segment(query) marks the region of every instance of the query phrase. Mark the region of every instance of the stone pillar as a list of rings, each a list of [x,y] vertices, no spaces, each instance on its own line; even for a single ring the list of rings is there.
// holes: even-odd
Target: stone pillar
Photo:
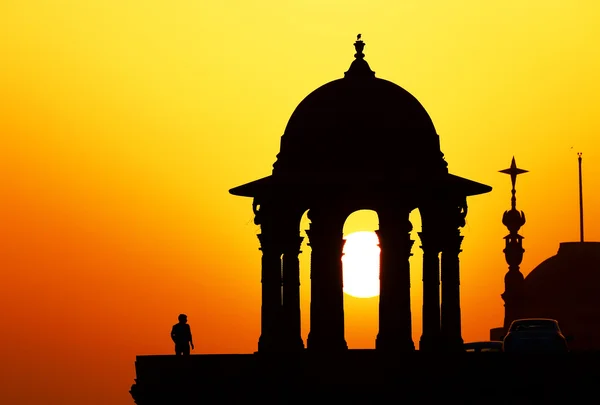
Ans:
[[[283,314],[285,326],[285,346],[286,350],[303,350],[304,344],[301,335],[300,285],[300,270],[298,254],[301,253],[300,247],[304,237],[296,236],[285,240],[283,251]]]
[[[261,281],[262,285],[261,308],[261,333],[258,344],[258,352],[277,351],[281,349],[281,339],[282,299],[281,290],[282,285],[281,264],[282,251],[280,241],[279,229],[275,215],[273,202],[266,202],[267,210],[262,201],[256,197],[253,202],[254,223],[261,226],[261,233],[257,235],[260,242],[262,254],[261,265]]]
[[[440,289],[439,254],[441,250],[439,242],[439,236],[432,228],[418,233],[421,240],[423,252],[423,310],[422,335],[420,339],[420,351],[435,351],[439,350],[440,342]]]
[[[379,238],[379,245],[381,248],[380,261],[379,331],[376,341],[376,349],[388,352],[401,352],[414,351],[414,344],[412,338],[412,327],[410,293],[410,266],[409,259],[411,255],[411,249],[414,241],[410,239],[410,233],[412,226],[408,219],[408,213],[403,213],[397,217],[380,213],[380,229],[376,232]]]
[[[342,263],[341,259],[344,242],[341,225],[336,222],[336,218],[323,215],[317,216],[309,210],[310,227],[307,231],[311,248],[311,299],[310,330],[307,343],[307,349],[317,351],[335,351],[346,350],[347,346],[344,335],[343,281],[342,276]]]
[[[505,290],[501,296],[505,303],[504,332],[505,335],[513,321],[525,317],[524,308],[524,277],[520,270],[520,266],[524,252],[522,245],[522,241],[523,237],[517,233],[511,231],[511,233],[505,237],[505,241],[506,245],[503,251],[505,255],[506,260],[509,265],[509,269],[504,278]],[[524,219],[524,213],[522,217]]]
[[[261,245],[262,257],[262,268],[261,272],[262,292],[261,321],[261,335],[259,341],[258,348],[259,352],[278,351],[281,347],[281,314],[282,310],[281,295],[281,251],[277,241],[278,238],[273,229],[266,229],[263,225],[261,234],[258,235]]]
[[[458,229],[454,229],[446,238],[442,252],[441,259],[442,298],[441,305],[441,332],[444,350],[450,352],[458,352],[463,351],[463,341],[461,333],[460,283],[459,254],[461,251],[460,246],[463,239]]]
[[[524,276],[519,270],[519,266],[516,266],[516,270],[514,270],[515,266],[511,266],[504,279],[505,285],[505,292],[501,294],[501,297],[505,303],[505,315],[503,325],[504,332],[503,335],[505,335],[511,324],[514,320],[524,318],[526,314],[524,311]]]

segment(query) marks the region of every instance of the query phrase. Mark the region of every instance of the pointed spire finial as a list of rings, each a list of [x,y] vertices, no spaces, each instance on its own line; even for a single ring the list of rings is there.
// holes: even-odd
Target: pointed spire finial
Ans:
[[[524,170],[517,167],[516,162],[514,156],[513,156],[510,168],[508,169],[498,171],[502,173],[509,174],[511,177],[512,186],[513,190],[515,188],[517,175],[528,172],[527,170]]]

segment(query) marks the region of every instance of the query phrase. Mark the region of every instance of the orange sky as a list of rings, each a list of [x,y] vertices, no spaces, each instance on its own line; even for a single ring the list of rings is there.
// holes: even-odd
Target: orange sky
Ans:
[[[136,0],[62,0],[58,1],[8,0],[0,3],[0,281],[0,376],[0,404],[124,405],[133,403],[127,391],[133,382],[135,355],[172,352],[168,333],[179,312],[187,313],[196,338],[196,353],[248,353],[256,349],[260,324],[260,254],[250,199],[228,195],[228,189],[270,173],[285,125],[296,105],[313,89],[344,74],[353,58],[355,34],[363,33],[366,58],[378,77],[396,82],[417,97],[432,116],[451,172],[493,186],[492,193],[470,198],[462,260],[463,337],[467,341],[487,339],[489,328],[502,325],[503,307],[500,297],[506,267],[502,251],[506,229],[501,222],[502,211],[510,208],[510,178],[497,171],[508,167],[514,154],[520,167],[531,171],[517,180],[518,208],[526,211],[524,273],[557,251],[559,242],[579,240],[576,151],[583,151],[586,240],[600,240],[600,140],[599,96],[600,92],[600,6],[595,0],[467,1],[235,1],[223,2]],[[373,347],[377,328],[377,299],[346,299],[346,337],[350,347]],[[413,310],[415,342],[420,334],[421,281],[418,240],[413,251]],[[308,334],[309,294],[307,246],[301,258],[303,333]],[[348,219],[346,231],[378,229],[374,213],[357,213]]]

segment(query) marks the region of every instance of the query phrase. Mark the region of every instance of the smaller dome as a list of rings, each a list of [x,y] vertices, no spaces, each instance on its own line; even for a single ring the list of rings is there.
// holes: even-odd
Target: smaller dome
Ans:
[[[560,291],[564,292],[565,288],[572,287],[583,288],[587,284],[596,284],[597,291],[600,292],[600,242],[561,242],[557,254],[547,259],[540,264],[525,277],[525,286],[533,292],[534,291],[539,295],[543,292],[554,293]],[[598,298],[600,303],[600,294]]]
[[[526,276],[524,283],[526,302],[525,312],[528,317],[546,317],[556,319],[564,333],[574,336],[573,348],[582,349],[600,349],[600,242],[562,242],[557,254],[545,260]]]

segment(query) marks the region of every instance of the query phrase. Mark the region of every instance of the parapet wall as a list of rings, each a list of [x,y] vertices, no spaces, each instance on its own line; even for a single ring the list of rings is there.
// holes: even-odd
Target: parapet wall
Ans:
[[[351,350],[343,354],[318,356],[305,353],[294,355],[194,355],[187,357],[165,356],[138,356],[136,363],[137,380],[130,390],[136,404],[141,405],[292,403],[358,403],[362,404],[387,403],[508,403],[512,404],[557,403],[563,404],[583,400],[587,403],[600,402],[596,385],[600,378],[600,353],[549,355],[512,355],[504,353],[465,353],[457,355],[435,355],[416,352],[408,355],[384,355],[368,350]]]

